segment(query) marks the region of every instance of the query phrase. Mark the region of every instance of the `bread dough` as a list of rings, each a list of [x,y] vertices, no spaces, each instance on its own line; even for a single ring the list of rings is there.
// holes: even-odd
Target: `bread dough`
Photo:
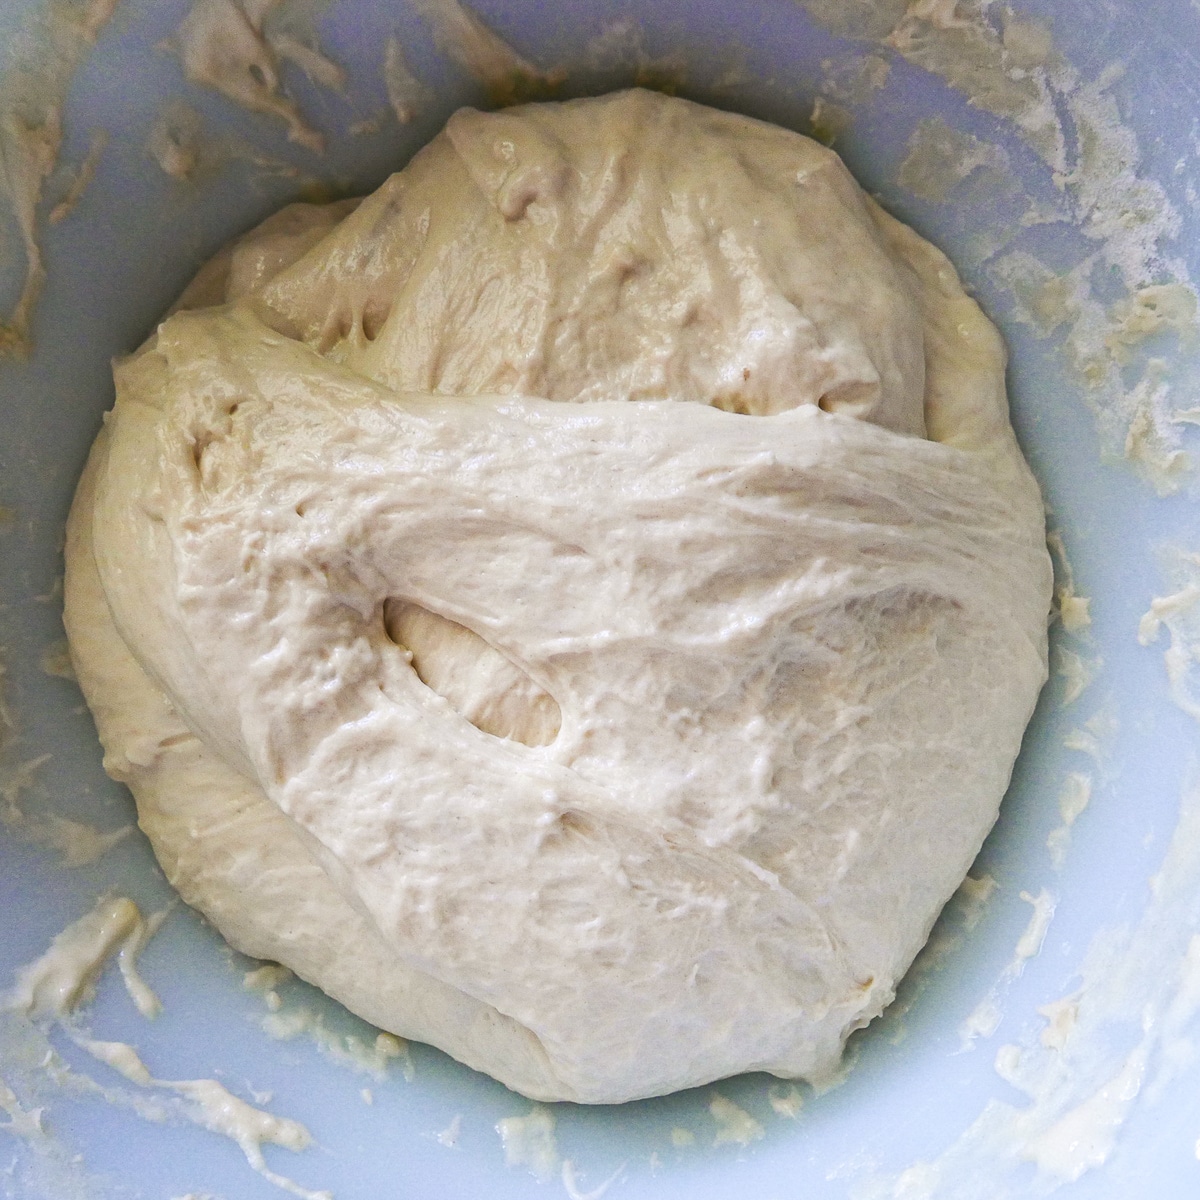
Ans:
[[[531,1097],[607,1103],[668,1092],[751,1069],[820,1081],[836,1067],[845,1037],[880,1013],[990,829],[1045,673],[1050,577],[1040,496],[1008,424],[1002,343],[940,253],[868,200],[830,150],[764,123],[639,90],[596,99],[455,114],[442,134],[364,202],[286,208],[211,262],[143,348],[115,366],[117,396],[78,490],[67,534],[66,616],[76,670],[96,718],[109,772],[133,788],[143,826],[171,882],[242,952],[283,963],[380,1027],[433,1044]]]

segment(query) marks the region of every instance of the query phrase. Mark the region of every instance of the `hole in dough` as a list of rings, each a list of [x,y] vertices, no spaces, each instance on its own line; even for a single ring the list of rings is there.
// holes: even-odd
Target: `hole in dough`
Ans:
[[[818,404],[822,410],[831,413],[837,413],[856,418],[864,418],[878,401],[880,390],[878,382],[858,381],[848,381],[832,388],[820,397]]]
[[[341,343],[345,342],[354,327],[355,322],[353,316],[345,311],[334,309],[328,316],[315,346],[318,353],[326,355]]]
[[[390,307],[369,300],[362,311],[361,320],[361,327],[364,339],[369,342],[374,341],[390,315]]]
[[[739,393],[726,393],[713,398],[710,406],[735,414],[752,416],[763,415],[746,397]]]
[[[424,684],[444,698],[463,717],[483,732],[532,746],[549,745],[557,735],[561,724],[561,711],[555,700],[509,659],[469,629],[412,602],[391,598],[384,603],[384,624],[390,639],[410,652],[413,669]]]
[[[199,435],[192,443],[192,459],[197,472],[203,477],[204,457],[213,439],[207,435]]]

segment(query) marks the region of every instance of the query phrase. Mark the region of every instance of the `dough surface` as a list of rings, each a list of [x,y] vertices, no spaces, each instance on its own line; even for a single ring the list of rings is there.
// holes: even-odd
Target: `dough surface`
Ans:
[[[77,672],[97,722],[109,773],[128,783],[167,877],[242,952],[286,964],[374,1024],[435,1045],[533,1098],[609,1102],[660,1094],[752,1069],[819,1081],[835,1070],[845,1038],[880,1012],[991,828],[1045,673],[1050,579],[1041,498],[1009,427],[1002,344],[943,256],[865,197],[834,153],[777,127],[641,91],[454,117],[440,136],[365,201],[286,208],[210,262],[144,347],[115,366],[117,400],[93,449],[67,528],[66,621]]]

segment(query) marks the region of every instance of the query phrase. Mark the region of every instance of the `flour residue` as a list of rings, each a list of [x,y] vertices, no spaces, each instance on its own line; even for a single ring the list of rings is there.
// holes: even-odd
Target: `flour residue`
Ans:
[[[1050,1002],[1037,1008],[1037,1013],[1045,1019],[1046,1024],[1039,1036],[1040,1044],[1050,1050],[1063,1050],[1078,1020],[1079,1000],[1078,995],[1070,995]]]
[[[132,1045],[117,1041],[102,1041],[75,1034],[73,1039],[77,1045],[97,1060],[115,1070],[129,1080],[141,1086],[149,1086],[152,1082],[152,1076]]]
[[[579,57],[586,71],[607,79],[616,76],[636,85],[648,87],[675,95],[688,79],[688,58],[676,49],[654,54],[647,46],[644,30],[639,22],[632,17],[622,17],[608,24],[585,44]],[[744,73],[735,58],[724,66],[717,81],[717,87],[734,88],[746,82]]]
[[[1153,276],[1171,274],[1151,259],[1117,301],[1107,304],[1093,294],[1093,281],[1107,264],[1103,250],[1093,251],[1070,269],[1053,268],[1025,250],[1016,249],[994,260],[990,270],[1008,292],[1016,318],[1030,326],[1040,337],[1061,337],[1067,365],[1095,412],[1106,454],[1124,457],[1163,497],[1177,491],[1191,476],[1195,462],[1183,443],[1195,381],[1186,373],[1189,362],[1185,349],[1196,337],[1195,296],[1191,283],[1180,279],[1158,284]],[[1188,299],[1171,301],[1171,318],[1130,319],[1133,314],[1155,313],[1161,293]],[[1173,221],[1160,235],[1164,242],[1177,230]]]
[[[963,927],[968,931],[974,930],[983,918],[989,901],[999,887],[997,881],[990,874],[982,873],[978,877],[970,875],[966,876],[951,903],[956,906],[960,914]]]
[[[1062,681],[1061,705],[1065,707],[1077,701],[1096,678],[1103,666],[1103,659],[1099,656],[1085,656],[1065,646],[1057,646],[1053,652],[1055,673]]]
[[[179,181],[190,181],[205,167],[220,157],[213,144],[205,135],[202,118],[189,106],[177,101],[167,104],[151,126],[146,145],[147,150],[164,174]]]
[[[1021,1106],[993,1099],[935,1164],[924,1164],[947,1191],[931,1190],[930,1195],[954,1195],[957,1200],[1015,1200],[1030,1193],[1015,1173],[1024,1162],[1035,1163],[1044,1186],[1075,1180],[1106,1161],[1135,1100],[1153,1074],[1170,1066],[1169,1042],[1195,1017],[1196,997],[1181,1009],[1174,1002],[1187,981],[1186,960],[1189,937],[1179,906],[1188,904],[1200,858],[1200,797],[1191,795],[1143,919],[1135,929],[1101,933],[1093,942],[1082,968],[1083,984],[1075,994],[1040,1010],[1047,1024],[1036,1040],[1003,1049],[996,1062],[1003,1078],[1026,1095]],[[874,1194],[901,1197],[898,1179]],[[1133,1050],[1122,1049],[1131,1028],[1139,1035]],[[1171,1011],[1175,1015],[1169,1023],[1160,1018]]]
[[[236,1142],[251,1167],[274,1185],[305,1200],[332,1200],[332,1192],[305,1189],[286,1177],[268,1168],[262,1153],[263,1142],[278,1145],[295,1152],[306,1149],[311,1143],[311,1137],[305,1126],[293,1120],[278,1117],[254,1107],[232,1094],[214,1079],[198,1080],[158,1084],[182,1095],[189,1101],[195,1123]]]
[[[140,1087],[173,1092],[184,1099],[182,1113],[191,1123],[230,1139],[238,1145],[252,1169],[276,1186],[305,1200],[332,1200],[332,1192],[306,1189],[268,1167],[262,1152],[263,1143],[274,1144],[297,1153],[309,1147],[312,1140],[308,1129],[297,1121],[278,1117],[243,1101],[214,1079],[173,1081],[154,1078],[133,1047],[122,1042],[102,1042],[82,1037],[74,1037],[78,1046]]]
[[[278,964],[269,963],[244,973],[242,983],[244,989],[250,991],[259,991],[267,995],[277,992],[278,988],[294,978],[293,972],[289,969]]]
[[[36,1143],[46,1137],[41,1121],[42,1109],[26,1110],[10,1087],[0,1078],[0,1107],[10,1118],[1,1128],[12,1136]]]
[[[831,102],[850,110],[867,106],[887,84],[891,71],[891,61],[884,53],[874,52],[863,54],[851,53],[836,59],[822,60],[819,94]]]
[[[823,144],[832,147],[836,144],[838,138],[850,128],[854,117],[849,110],[823,96],[818,95],[814,101],[809,120],[809,135]]]
[[[6,1175],[10,1186],[15,1183],[30,1200],[90,1200],[95,1192],[79,1158],[65,1152],[59,1142],[48,1133],[43,1124],[45,1106],[32,1100],[24,1102],[5,1078],[0,1077],[0,1110],[8,1119],[0,1123],[0,1131],[19,1144],[6,1167]],[[3,1048],[3,1018],[0,1014],[0,1048]],[[11,1071],[13,1064],[8,1062],[4,1070]]]
[[[1116,1074],[1076,1107],[1065,1114],[1047,1130],[1030,1141],[1027,1154],[1043,1174],[1068,1182],[1075,1182],[1087,1171],[1103,1165],[1113,1150],[1116,1138],[1143,1083],[1146,1067],[1146,1049],[1139,1046]]]
[[[294,165],[262,151],[239,137],[211,132],[198,112],[186,103],[177,100],[166,103],[150,126],[145,143],[146,152],[164,174],[180,183],[195,184],[212,178],[232,162],[248,163],[260,176],[299,180],[302,172]]]

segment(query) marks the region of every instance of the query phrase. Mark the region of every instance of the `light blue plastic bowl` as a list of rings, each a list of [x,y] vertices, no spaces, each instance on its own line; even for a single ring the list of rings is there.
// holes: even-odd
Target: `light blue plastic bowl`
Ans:
[[[606,0],[548,5],[532,0],[485,0],[475,10],[538,65],[567,67],[566,95],[633,83],[633,66],[586,64],[583,46],[617,21],[637,30],[651,79],[678,81],[680,93],[806,131],[817,95],[853,116],[835,143],[866,188],[948,252],[1009,341],[1014,422],[1068,552],[1077,592],[1091,598],[1091,629],[1052,635],[1056,648],[1101,664],[1082,696],[1065,704],[1067,679],[1056,674],[1042,697],[998,824],[974,870],[999,884],[973,930],[951,911],[938,931],[942,950],[906,981],[894,1010],[854,1040],[847,1080],[787,1119],[772,1109],[764,1076],[612,1109],[554,1105],[558,1149],[584,1194],[612,1176],[611,1200],[1032,1196],[1173,1200],[1200,1194],[1200,1063],[1189,1058],[1194,1029],[1179,975],[1192,932],[1200,927],[1200,879],[1180,813],[1195,773],[1196,722],[1171,699],[1163,653],[1174,635],[1179,688],[1187,687],[1186,604],[1153,645],[1138,644],[1139,621],[1154,599],[1181,590],[1176,550],[1200,551],[1195,489],[1187,480],[1165,497],[1121,455],[1128,420],[1096,413],[1068,360],[1066,324],[1047,334],[1027,322],[996,266],[1016,249],[1067,269],[1097,242],[1074,220],[1018,226],[1030,199],[1068,196],[1011,123],[894,51],[828,31],[843,7],[778,0]],[[137,346],[201,262],[222,243],[319,180],[337,192],[370,190],[428,139],[459,104],[484,102],[479,84],[438,50],[421,15],[398,0],[334,0],[316,22],[322,47],[348,70],[346,100],[288,70],[286,84],[330,146],[323,158],[285,142],[282,126],[183,81],[178,59],[156,47],[181,21],[183,0],[124,0],[73,81],[66,114],[64,162],[79,162],[96,127],[110,132],[93,181],[68,219],[41,228],[49,282],[32,324],[36,348],[28,361],[0,363],[0,503],[13,513],[0,528],[0,634],[11,723],[0,783],[21,764],[49,755],[8,802],[113,830],[135,819],[130,796],[104,776],[93,726],[76,685],[43,669],[61,639],[61,537],[72,490],[112,390],[108,360]],[[267,1146],[270,1168],[342,1200],[445,1200],[567,1195],[566,1184],[505,1165],[496,1121],[529,1112],[529,1103],[426,1046],[412,1046],[412,1080],[394,1064],[380,1081],[332,1058],[304,1035],[282,1043],[262,1032],[263,998],[241,986],[249,968],[194,912],[177,905],[143,955],[142,969],[165,1008],[154,1023],[139,1017],[110,969],[80,1020],[95,1038],[131,1041],[160,1079],[219,1078],[232,1093],[307,1125],[315,1142],[302,1154]],[[45,1072],[5,1051],[0,1071],[25,1109],[39,1108],[52,1150],[0,1126],[0,1192],[6,1196],[271,1199],[283,1193],[251,1169],[235,1143],[180,1120],[148,1121],[135,1110],[139,1090],[84,1055],[58,1030],[49,1036],[65,1062],[109,1091],[45,1083]],[[1018,5],[1023,16],[1042,21],[1083,85],[1122,64],[1103,84],[1137,143],[1132,170],[1159,185],[1179,216],[1148,282],[1182,278],[1200,255],[1196,191],[1200,14],[1184,0],[1046,0]],[[128,895],[149,913],[173,900],[145,840],[135,832],[93,864],[73,868],[0,824],[0,984],[105,893]],[[190,185],[167,178],[145,150],[150,127],[169,99],[183,99],[219,134],[299,170],[290,178],[237,158]],[[1003,149],[1007,158],[934,200],[905,191],[898,179],[913,132],[934,117]],[[997,1049],[1010,1044],[1049,1062],[1038,1008],[1083,988],[1087,1045],[1042,1096],[1043,1110],[995,1071]],[[1078,1182],[1038,1167],[1033,1141],[963,1137],[981,1114],[1070,1113],[1093,1102],[1092,1120],[1060,1127]],[[382,46],[395,33],[432,96],[411,125],[350,137],[346,128],[383,107]],[[1181,395],[1193,346],[1167,332],[1132,350],[1125,390],[1136,388],[1147,352],[1164,357],[1170,392],[1154,412],[1186,453],[1189,426],[1161,416]],[[1056,871],[1046,845],[1069,772],[1090,777],[1092,801],[1075,822],[1064,864]],[[1058,903],[1043,944],[1019,977],[1005,971],[1042,888]],[[2,70],[19,70],[28,45],[16,36],[43,8],[31,0],[6,0],[0,15]],[[740,1105],[763,1126],[760,1140],[714,1145],[713,1091]],[[285,1006],[309,1005],[337,1036],[374,1034],[302,983],[280,990]],[[885,85],[857,96],[832,91],[868,51],[891,64]],[[960,1025],[990,992],[998,999],[999,1026],[964,1047]],[[19,237],[8,229],[0,305],[9,306],[23,268]],[[1068,160],[1087,149],[1088,130],[1059,95]],[[1116,269],[1099,266],[1094,290],[1122,302]],[[1099,754],[1077,749],[1089,719]],[[453,1148],[436,1139],[458,1119],[461,1132]],[[998,256],[980,249],[985,238],[1010,239]]]

